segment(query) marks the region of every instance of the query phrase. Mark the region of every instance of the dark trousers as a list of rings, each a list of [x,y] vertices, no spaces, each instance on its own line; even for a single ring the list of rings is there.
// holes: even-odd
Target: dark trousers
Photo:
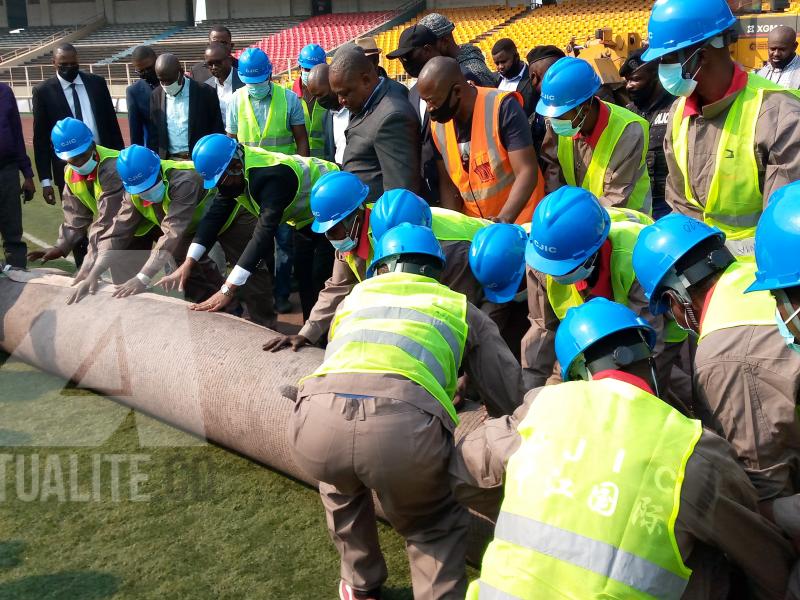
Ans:
[[[331,277],[335,255],[333,247],[323,234],[314,233],[309,225],[296,231],[295,238],[295,272],[298,282],[299,292],[304,321],[308,319],[311,311],[318,298],[320,291],[324,288],[325,282]]]
[[[14,164],[10,165],[0,166],[0,230],[6,262],[13,267],[25,268],[27,263],[27,246],[23,240],[21,192],[19,167]]]

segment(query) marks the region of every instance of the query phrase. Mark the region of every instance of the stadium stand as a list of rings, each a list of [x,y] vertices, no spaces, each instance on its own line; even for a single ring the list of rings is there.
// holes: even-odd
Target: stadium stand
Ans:
[[[437,12],[446,16],[457,25],[454,34],[455,41],[460,44],[471,42],[526,13],[527,9],[523,6],[512,7],[502,6],[486,6],[480,7],[437,9]],[[427,11],[412,19],[376,36],[376,43],[383,51],[383,55],[397,48],[400,35],[405,28],[414,24],[423,16],[431,11]],[[383,59],[383,66],[391,77],[405,76],[400,61]]]
[[[31,27],[24,29],[18,33],[12,33],[7,29],[0,28],[0,56],[28,46],[37,42],[43,38],[50,36],[66,29],[64,26],[43,26],[39,27]]]

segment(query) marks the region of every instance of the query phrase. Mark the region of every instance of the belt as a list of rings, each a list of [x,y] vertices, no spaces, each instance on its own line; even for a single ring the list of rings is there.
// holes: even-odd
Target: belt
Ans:
[[[181,153],[177,153],[169,154],[168,153],[167,158],[173,160],[191,160],[191,156],[189,152],[179,152]]]

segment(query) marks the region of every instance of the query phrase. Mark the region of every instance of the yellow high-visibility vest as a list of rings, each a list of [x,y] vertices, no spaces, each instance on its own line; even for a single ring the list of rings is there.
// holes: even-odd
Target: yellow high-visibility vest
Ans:
[[[265,125],[262,131],[259,125],[248,94],[246,88],[242,88],[234,94],[237,107],[238,119],[238,125],[237,140],[244,145],[259,147],[276,152],[293,155],[297,153],[296,143],[292,130],[287,126],[288,106],[286,89],[273,83],[271,87],[271,96],[269,109]]]

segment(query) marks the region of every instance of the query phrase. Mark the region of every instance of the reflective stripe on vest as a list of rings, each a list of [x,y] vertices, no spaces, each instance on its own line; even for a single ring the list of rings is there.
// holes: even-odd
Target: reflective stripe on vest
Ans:
[[[240,143],[249,146],[254,146],[277,152],[288,154],[296,154],[297,150],[295,141],[292,131],[287,126],[288,107],[286,95],[287,89],[273,83],[269,108],[266,122],[263,131],[260,128],[246,87],[235,92],[238,116],[238,127],[237,138]]]
[[[389,273],[370,278],[355,286],[339,308],[331,326],[330,341],[326,349],[324,362],[310,377],[320,376],[333,373],[392,373],[401,375],[420,385],[439,401],[457,425],[458,419],[452,400],[468,330],[466,320],[466,297],[427,277],[405,273]]]
[[[469,216],[459,212],[437,207],[431,207],[432,219],[432,230],[436,238],[440,241],[471,241],[479,230],[491,224],[491,221]]]
[[[627,127],[637,124],[642,128],[644,143],[639,166],[642,173],[628,199],[627,207],[649,214],[652,208],[652,203],[649,174],[645,166],[648,147],[646,142],[649,138],[649,123],[631,111],[609,103],[603,102],[610,112],[608,123],[592,152],[591,160],[580,186],[600,198],[604,196],[606,172],[620,138]],[[558,158],[566,183],[572,186],[577,186],[575,173],[574,142],[573,138],[558,136]]]
[[[705,197],[704,190],[698,190],[700,198],[695,198],[693,191],[696,187],[688,168],[690,116],[684,116],[685,98],[678,100],[672,123],[672,138],[675,160],[684,183],[684,193],[687,201],[701,211],[705,222],[721,229],[730,240],[739,240],[753,237],[764,203],[759,183],[758,167],[755,155],[755,130],[765,92],[779,91],[800,97],[800,91],[786,89],[750,72],[745,87],[731,104],[722,129],[715,159],[715,169]]]
[[[604,207],[611,219],[611,221],[626,221],[634,223],[639,223],[646,226],[654,223],[653,217],[633,209],[621,207]]]
[[[331,171],[338,171],[339,167],[335,164],[315,157],[290,156],[256,147],[244,147],[245,178],[246,182],[245,193],[237,198],[238,203],[257,218],[260,214],[260,208],[256,201],[252,199],[249,191],[250,181],[250,173],[252,169],[273,167],[281,164],[290,167],[296,175],[298,183],[297,191],[291,203],[284,210],[281,221],[297,229],[304,227],[313,221],[313,216],[310,209],[310,193],[313,186],[320,177]]]
[[[609,236],[612,245],[611,264],[611,281],[613,300],[628,307],[630,290],[635,280],[635,275],[632,265],[632,253],[640,232],[644,227],[653,222],[651,218],[635,211],[626,212],[615,209],[607,209],[612,216],[612,221]],[[564,318],[568,309],[583,304],[583,297],[574,284],[566,285],[560,284],[547,274],[546,281],[546,290],[548,299],[555,314],[560,320]],[[663,336],[665,342],[672,343],[683,342],[687,337],[687,332],[679,328],[672,318],[666,318]],[[645,218],[640,219],[637,215]]]
[[[465,173],[461,157],[461,152],[457,140],[453,121],[444,124],[431,122],[433,140],[442,157],[449,176],[462,197],[466,214],[477,217],[494,217],[499,214],[506,202],[515,179],[508,157],[508,153],[502,144],[499,132],[499,108],[506,96],[511,95],[522,104],[522,97],[516,92],[505,92],[490,88],[476,87],[477,96],[472,118],[470,148],[469,170]],[[519,224],[530,221],[536,204],[544,195],[544,183],[542,174],[537,164],[537,187],[515,221]]]
[[[480,581],[469,588],[469,599],[607,598],[679,600],[692,572],[682,561],[674,529],[680,506],[680,496],[687,463],[702,432],[701,423],[684,416],[654,396],[630,384],[611,379],[571,382],[543,388],[518,428],[521,444],[508,463],[504,497],[494,536],[483,558]]]
[[[194,164],[190,161],[161,160],[161,167],[162,179],[166,188],[162,202],[145,205],[138,194],[130,195],[131,201],[135,207],[145,218],[149,223],[148,231],[154,226],[160,226],[161,218],[155,209],[159,205],[163,214],[167,216],[171,202],[169,191],[170,186],[169,173],[173,170],[194,170]],[[210,202],[216,195],[216,189],[211,189],[204,192],[195,209],[188,229],[189,233],[194,230],[208,209]]]
[[[755,280],[756,265],[752,256],[738,259],[725,270],[715,286],[707,308],[704,312],[698,343],[712,332],[731,327],[760,325],[774,327],[775,323],[776,302],[769,291],[761,291],[745,294],[744,290]]]
[[[324,118],[327,110],[321,107],[318,102],[314,102],[313,110],[310,115],[308,107],[305,99],[301,98],[301,102],[304,113],[306,127],[309,139],[310,154],[312,157],[323,158],[325,149],[325,141]]]

